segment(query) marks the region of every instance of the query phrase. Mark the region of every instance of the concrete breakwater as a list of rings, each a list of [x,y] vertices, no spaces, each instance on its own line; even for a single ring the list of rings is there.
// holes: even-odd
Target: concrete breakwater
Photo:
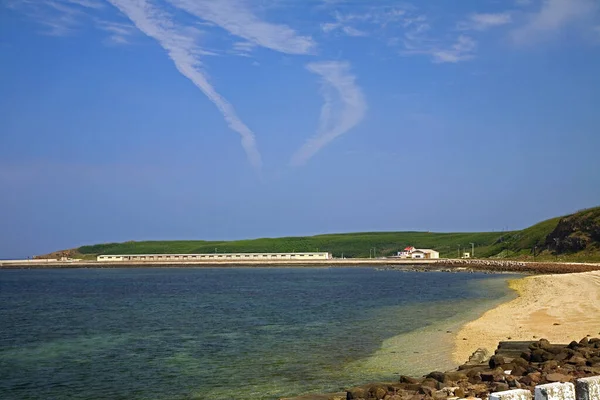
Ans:
[[[565,273],[584,272],[600,270],[600,263],[565,263],[527,262],[507,260],[477,259],[427,259],[421,260],[389,258],[379,258],[375,259],[335,259],[306,261],[302,260],[252,261],[157,261],[135,262],[120,261],[110,262],[102,262],[82,260],[69,260],[65,261],[40,259],[30,260],[0,260],[0,268],[119,268],[184,266],[189,267],[320,267],[394,267],[424,271],[433,270],[443,270],[460,271],[471,270],[497,272],[541,273]]]
[[[501,342],[492,357],[484,350],[477,350],[464,365],[459,366],[457,370],[445,372],[434,371],[421,378],[401,376],[398,381],[391,383],[373,383],[348,389],[342,392],[317,395],[309,395],[286,400],[448,400],[477,399],[502,400],[546,400],[600,400],[600,339],[590,339],[586,337],[578,342],[574,341],[567,345],[554,345],[544,339],[533,342]]]

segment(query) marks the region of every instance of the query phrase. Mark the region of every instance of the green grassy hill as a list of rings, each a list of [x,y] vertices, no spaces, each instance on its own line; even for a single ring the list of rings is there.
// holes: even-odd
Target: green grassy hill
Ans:
[[[457,257],[458,249],[471,251],[471,243],[475,243],[475,257],[491,258],[534,259],[534,252],[536,260],[547,260],[600,261],[600,206],[563,217],[550,219],[519,231],[470,233],[391,232],[375,232],[321,235],[306,237],[268,238],[234,241],[150,241],[101,244],[86,246],[67,251],[69,256],[81,257],[90,259],[99,254],[133,254],[243,252],[282,252],[327,251],[338,257],[344,256],[349,258],[368,257],[374,253],[377,257],[394,255],[398,251],[409,245],[424,248],[431,248],[440,252],[441,257]],[[66,252],[59,252],[52,255],[63,254]]]

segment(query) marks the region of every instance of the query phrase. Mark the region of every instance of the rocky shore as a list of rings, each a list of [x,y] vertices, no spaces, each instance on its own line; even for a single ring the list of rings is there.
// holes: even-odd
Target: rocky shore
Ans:
[[[468,398],[486,399],[490,393],[516,389],[524,389],[533,391],[536,385],[557,382],[573,382],[580,378],[600,375],[600,338],[591,338],[585,337],[578,342],[574,341],[567,345],[551,344],[546,338],[536,341],[500,342],[494,354],[490,356],[486,349],[479,349],[473,353],[468,362],[460,366],[456,370],[444,372],[434,371],[420,378],[401,376],[397,382],[373,383],[348,389],[342,392],[317,395],[311,395],[284,400],[438,400]]]

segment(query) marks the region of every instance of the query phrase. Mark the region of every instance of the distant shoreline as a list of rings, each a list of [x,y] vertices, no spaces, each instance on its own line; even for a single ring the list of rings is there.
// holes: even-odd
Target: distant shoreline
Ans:
[[[264,267],[275,268],[308,267],[377,267],[405,270],[422,271],[477,272],[504,272],[538,274],[555,274],[585,272],[600,270],[600,263],[531,262],[489,259],[427,259],[423,260],[386,258],[382,259],[365,258],[361,259],[354,258],[352,259],[337,259],[302,261],[283,260],[271,261],[228,261],[214,262],[182,261],[156,262],[152,261],[144,262],[129,262],[125,261],[105,262],[79,260],[75,261],[46,261],[42,259],[26,260],[0,260],[0,269],[77,268],[142,268],[175,267],[206,268],[239,267]]]

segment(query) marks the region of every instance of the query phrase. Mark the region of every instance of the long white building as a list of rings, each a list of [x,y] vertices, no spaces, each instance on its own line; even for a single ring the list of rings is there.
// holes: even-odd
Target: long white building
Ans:
[[[332,259],[332,254],[325,252],[296,252],[294,253],[231,253],[197,254],[142,254],[120,255],[101,255],[97,256],[97,261],[102,262],[115,262],[124,261],[128,262],[135,261],[143,262],[154,261],[255,261],[299,260],[305,261],[316,260],[323,260]]]

